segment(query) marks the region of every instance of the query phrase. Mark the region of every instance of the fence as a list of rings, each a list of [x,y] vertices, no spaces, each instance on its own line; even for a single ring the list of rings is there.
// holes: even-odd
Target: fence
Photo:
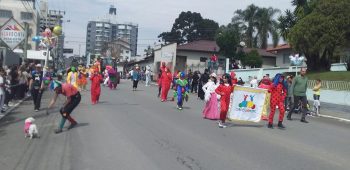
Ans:
[[[342,91],[350,91],[350,82],[342,81],[322,81],[321,84],[322,85],[321,89],[333,90]],[[309,80],[308,83],[308,88],[312,89],[316,84],[316,80]]]

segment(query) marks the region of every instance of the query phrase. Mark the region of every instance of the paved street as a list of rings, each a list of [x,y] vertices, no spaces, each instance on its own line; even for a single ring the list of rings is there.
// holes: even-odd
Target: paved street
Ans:
[[[204,103],[193,97],[184,106],[184,110],[178,111],[174,102],[161,103],[156,96],[156,87],[145,87],[141,84],[138,91],[132,92],[131,81],[122,81],[117,90],[113,91],[103,87],[101,103],[94,106],[90,104],[90,92],[83,92],[83,99],[81,103],[72,115],[79,122],[79,126],[71,130],[58,134],[53,133],[60,118],[57,107],[48,117],[43,110],[35,114],[30,101],[25,101],[9,115],[0,121],[0,170],[69,170],[139,170],[176,170],[185,169],[222,170],[226,169],[249,170],[302,170],[345,170],[350,168],[350,132],[350,124],[326,118],[309,118],[310,124],[304,124],[298,121],[299,115],[294,115],[294,120],[285,122],[287,130],[267,129],[264,122],[257,124],[252,124],[233,122],[230,127],[223,129],[218,128],[215,121],[205,120],[201,116]],[[41,138],[30,140],[24,138],[23,130],[24,119],[30,116],[35,116]],[[47,106],[49,91],[44,96],[43,107]],[[63,96],[58,102],[63,103]]]

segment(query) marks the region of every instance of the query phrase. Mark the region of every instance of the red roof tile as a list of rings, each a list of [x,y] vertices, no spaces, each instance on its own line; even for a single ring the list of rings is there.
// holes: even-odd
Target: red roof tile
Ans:
[[[288,44],[283,44],[279,45],[277,47],[273,48],[268,48],[266,51],[270,52],[275,51],[286,49],[291,49],[292,47]]]
[[[264,49],[260,49],[250,48],[245,48],[242,50],[246,53],[248,53],[252,51],[253,50],[257,50],[260,56],[277,57],[276,56],[276,55],[272,53],[268,52]]]
[[[196,41],[185,44],[179,45],[177,46],[177,50],[192,51],[208,52],[209,53],[214,52],[218,52],[220,49],[216,42],[215,41],[205,40],[198,40],[200,41]]]

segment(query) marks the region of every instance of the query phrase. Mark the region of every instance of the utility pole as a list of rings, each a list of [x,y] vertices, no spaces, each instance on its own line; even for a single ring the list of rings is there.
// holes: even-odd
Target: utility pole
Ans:
[[[24,22],[25,28],[25,37],[24,46],[23,53],[22,62],[21,64],[26,61],[27,57],[28,43],[28,38],[29,28],[29,24],[26,22]]]

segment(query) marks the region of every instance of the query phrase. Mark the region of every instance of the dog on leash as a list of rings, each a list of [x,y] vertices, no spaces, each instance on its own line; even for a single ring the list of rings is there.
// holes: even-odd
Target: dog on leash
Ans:
[[[37,138],[41,137],[39,135],[38,129],[36,125],[35,123],[34,125],[35,119],[32,117],[30,117],[25,120],[24,128],[25,138],[29,137],[31,139],[37,137]]]

